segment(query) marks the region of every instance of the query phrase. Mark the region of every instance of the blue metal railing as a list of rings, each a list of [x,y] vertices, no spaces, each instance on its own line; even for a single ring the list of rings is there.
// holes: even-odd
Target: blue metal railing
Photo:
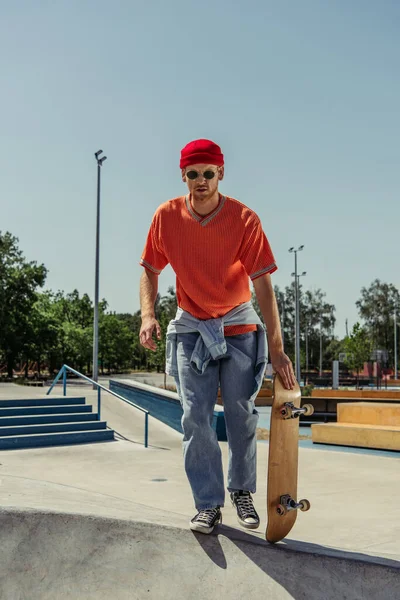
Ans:
[[[130,405],[144,413],[145,413],[145,423],[144,446],[148,448],[148,423],[149,411],[137,405],[113,391],[103,386],[102,385],[65,364],[64,364],[55,378],[51,386],[45,395],[49,395],[62,376],[63,380],[63,395],[66,396],[67,386],[67,370],[97,387],[98,396],[98,418],[100,421],[101,407],[101,389],[108,393]]]

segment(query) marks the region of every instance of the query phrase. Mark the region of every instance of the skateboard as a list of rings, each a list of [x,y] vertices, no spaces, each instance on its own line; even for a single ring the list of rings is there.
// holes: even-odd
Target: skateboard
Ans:
[[[279,375],[275,374],[273,380],[273,401],[271,415],[269,445],[268,477],[267,486],[267,521],[266,538],[268,542],[273,543],[280,541],[288,535],[295,523],[298,509],[307,512],[310,508],[310,502],[304,499],[297,502],[298,456],[299,418],[301,414],[310,415],[315,411],[312,405],[304,405],[301,409],[301,391],[297,381],[295,387],[291,391],[285,388]]]

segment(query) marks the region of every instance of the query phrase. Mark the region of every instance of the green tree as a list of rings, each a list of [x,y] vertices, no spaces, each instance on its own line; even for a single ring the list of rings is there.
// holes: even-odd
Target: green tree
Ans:
[[[306,342],[308,349],[308,364],[309,368],[318,366],[320,353],[320,336],[322,335],[323,349],[327,346],[333,337],[333,330],[335,323],[335,307],[325,300],[325,293],[320,289],[303,292],[303,286],[299,284],[300,333],[301,359],[302,368],[306,367]],[[293,362],[295,357],[295,289],[293,280],[291,285],[286,287],[283,292],[278,286],[274,286],[275,295],[277,302],[285,351]],[[263,319],[254,290],[252,296],[253,306],[263,322]],[[324,358],[328,358],[324,351]]]
[[[33,338],[31,319],[31,314],[37,298],[36,293],[37,289],[43,286],[45,282],[47,271],[44,265],[38,265],[35,261],[27,262],[18,246],[19,240],[8,232],[0,233],[0,352],[7,365],[7,372],[9,377],[13,377],[13,371],[17,358],[26,348],[26,341]]]
[[[339,360],[339,354],[344,351],[343,340],[333,339],[326,345],[325,351],[325,357],[326,361],[330,364],[335,360]]]
[[[369,360],[371,355],[372,345],[367,329],[362,327],[358,322],[354,326],[352,332],[349,337],[346,337],[343,342],[344,351],[346,352],[346,356],[345,363],[349,370],[357,372],[357,388],[359,383],[359,372],[363,367],[365,362]]]
[[[166,373],[165,369],[166,363],[166,334],[169,322],[175,317],[177,306],[176,292],[172,286],[167,289],[167,294],[159,298],[159,302],[156,306],[156,316],[161,328],[161,339],[157,341],[157,350],[149,355],[149,363],[152,368],[156,368],[158,372],[164,372],[164,388],[166,388]]]
[[[141,345],[139,339],[139,335],[141,324],[141,313],[139,309],[133,314],[125,313],[116,315],[128,328],[132,336],[131,353],[131,365],[135,370],[143,369],[147,365],[148,357],[146,350]]]
[[[27,370],[29,361],[32,360],[36,362],[38,366],[38,374],[40,375],[42,361],[50,365],[55,362],[57,366],[56,354],[58,346],[59,329],[59,325],[53,314],[52,307],[53,298],[51,292],[36,293],[36,300],[32,307],[30,318],[30,329],[25,339],[24,352]]]
[[[165,375],[166,349],[166,333],[167,329],[170,319],[166,312],[161,312],[158,319],[161,329],[161,339],[157,341],[157,348],[155,352],[151,352],[149,360],[151,367],[156,369],[158,373],[162,371]]]
[[[51,366],[60,367],[64,362],[79,370],[91,371],[91,366],[93,350],[93,305],[87,293],[81,296],[76,288],[73,292],[66,294],[60,290],[52,296],[51,314],[57,325],[57,344],[51,355],[53,359]],[[99,304],[99,319],[105,311],[108,303],[103,299]]]
[[[87,293],[80,296],[78,290],[75,289],[72,293],[66,294],[60,291],[54,295],[54,313],[60,323],[63,322],[73,323],[84,329],[93,326],[93,305]],[[103,299],[99,304],[99,312],[105,311],[107,307],[107,302]]]
[[[93,346],[93,327],[88,327],[84,328],[73,322],[65,321],[62,325],[63,346],[64,354],[64,358],[63,362],[82,372],[85,368],[89,371],[92,358]]]
[[[154,307],[155,317],[159,322],[163,314],[166,314],[169,319],[173,319],[175,316],[177,308],[177,301],[175,289],[171,285],[167,290],[167,294],[163,296],[160,295],[160,293],[157,294]],[[139,317],[140,319],[140,310],[138,312]]]
[[[100,364],[102,375],[106,367],[108,372],[122,370],[131,366],[132,358],[133,335],[126,323],[115,314],[110,313],[106,314],[103,313],[100,317],[99,326],[99,352]]]
[[[372,341],[374,349],[383,349],[388,350],[391,359],[392,367],[394,362],[393,339],[393,317],[396,307],[400,307],[400,295],[398,289],[392,284],[381,282],[378,278],[370,284],[369,288],[362,288],[361,293],[361,297],[356,303],[360,316],[365,322],[365,326]]]

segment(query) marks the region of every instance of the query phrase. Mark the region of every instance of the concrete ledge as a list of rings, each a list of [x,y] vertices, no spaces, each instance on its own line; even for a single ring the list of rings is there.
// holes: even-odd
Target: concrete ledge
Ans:
[[[177,393],[134,381],[130,380],[110,380],[109,384],[110,390],[114,391],[128,400],[149,411],[151,416],[163,422],[183,434],[181,423],[183,412]],[[227,441],[227,437],[223,407],[216,405],[214,410],[214,414],[212,426],[216,432],[219,441]]]
[[[342,423],[331,423],[327,424],[312,424],[312,439],[313,443],[329,444],[365,448],[380,449],[394,451],[400,451],[400,427],[364,424]]]
[[[313,389],[311,397],[322,398],[353,399],[360,399],[391,400],[396,400],[400,403],[400,391],[392,390],[370,390],[366,389],[358,390],[336,390],[319,388],[317,389]]]
[[[386,405],[387,404],[391,404],[394,406],[400,406],[400,402],[398,399],[384,398],[363,398],[354,396],[352,397],[331,397],[327,395],[324,396],[302,397],[302,404],[307,403],[314,405],[314,415],[310,417],[301,416],[300,421],[305,420],[310,421],[318,419],[318,415],[327,417],[327,420],[336,420],[338,408],[339,405],[350,404],[354,405],[358,403],[363,404],[369,403]]]
[[[72,514],[2,509],[0,513],[1,544],[0,549],[0,598],[39,598],[43,600],[104,599],[112,597],[118,600],[177,600],[190,598],[196,600],[224,597],[234,600],[249,598],[328,600],[397,600],[400,596],[400,566],[398,562],[331,550],[310,544],[291,543],[272,546],[248,533],[220,525],[211,536],[195,534],[187,528],[166,526],[155,522],[117,520]],[[163,511],[152,511],[153,517],[163,520]]]
[[[338,404],[338,422],[343,423],[365,424],[389,426],[395,426],[400,427],[400,404],[390,403],[363,402]]]

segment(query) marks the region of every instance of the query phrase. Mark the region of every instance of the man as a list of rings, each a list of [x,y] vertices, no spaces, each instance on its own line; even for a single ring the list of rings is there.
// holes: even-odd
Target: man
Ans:
[[[267,358],[265,329],[252,305],[249,277],[252,281],[267,330],[269,348],[273,369],[280,374],[286,387],[293,388],[295,379],[291,362],[283,350],[278,310],[270,275],[277,269],[274,257],[258,217],[252,210],[236,200],[219,193],[219,182],[224,178],[224,158],[219,146],[210,140],[201,139],[188,143],[181,152],[180,169],[189,193],[162,204],[156,211],[151,224],[141,262],[145,269],[142,276],[140,290],[142,324],[140,332],[140,342],[146,349],[157,350],[153,335],[161,339],[161,327],[155,318],[154,305],[158,289],[158,277],[168,262],[175,272],[178,311],[167,332],[167,373],[174,375],[183,412],[182,416],[184,464],[193,495],[197,513],[190,523],[191,529],[209,534],[222,519],[221,509],[224,505],[225,495],[221,453],[216,434],[211,425],[219,385],[223,401],[229,448],[228,489],[239,522],[243,527],[253,529],[260,525],[251,494],[256,491],[256,430],[258,415],[254,403],[265,373]]]

